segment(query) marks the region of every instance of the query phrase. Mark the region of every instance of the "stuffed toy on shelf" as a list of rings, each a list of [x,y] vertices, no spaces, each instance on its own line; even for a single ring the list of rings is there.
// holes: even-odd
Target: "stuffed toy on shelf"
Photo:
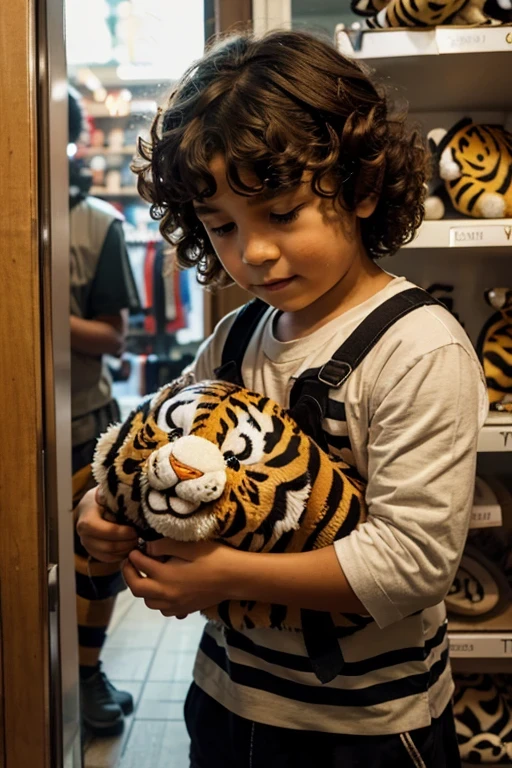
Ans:
[[[426,196],[424,204],[425,214],[425,220],[437,220],[442,219],[445,215],[448,201],[443,179],[439,176],[439,171],[438,146],[446,134],[446,130],[442,128],[437,128],[429,132],[427,139],[429,154],[429,175],[428,182],[426,186]]]
[[[178,381],[167,385],[133,411],[123,424],[112,425],[98,442],[93,465],[93,475],[105,494],[107,506],[115,521],[133,525],[143,539],[164,536],[182,541],[215,540],[249,552],[298,552],[325,547],[355,529],[366,517],[364,485],[354,468],[320,448],[275,401],[222,380],[194,384]],[[304,612],[299,608],[231,601],[205,611],[205,615],[236,629],[263,627],[292,630],[304,628]],[[330,615],[338,637],[351,634],[371,621],[371,617],[354,617],[340,613]]]
[[[427,28],[445,24],[462,25],[487,25],[500,23],[497,19],[492,18],[493,7],[486,6],[486,0],[440,0],[434,3],[427,0],[352,0],[351,7],[355,14],[365,17],[364,28],[368,29],[389,28]],[[500,0],[500,3],[507,3],[508,0]],[[500,10],[502,5],[497,5]]]
[[[455,692],[453,702],[453,710],[460,755],[465,765],[509,765],[512,760],[512,711],[510,699],[510,683],[502,681],[503,676],[483,674],[474,674],[466,675],[458,674],[454,676]]]
[[[494,288],[484,293],[487,303],[497,311],[488,319],[481,331],[477,344],[477,352],[482,363],[486,380],[491,410],[512,412],[512,288]]]
[[[464,118],[449,130],[436,129],[428,134],[429,146],[438,167],[434,171],[433,178],[442,180],[451,205],[458,213],[475,218],[499,218],[512,217],[512,134],[503,126],[474,123],[470,118]],[[428,218],[441,218],[438,214],[441,208],[436,199],[436,205],[427,199],[426,209]],[[435,195],[436,190],[431,185],[429,195]],[[430,215],[428,210],[437,211]]]

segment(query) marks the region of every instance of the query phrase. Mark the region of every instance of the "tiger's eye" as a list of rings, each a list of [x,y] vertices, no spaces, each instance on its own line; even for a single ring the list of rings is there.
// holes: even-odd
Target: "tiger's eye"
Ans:
[[[240,470],[240,463],[238,459],[230,452],[227,452],[224,457],[226,461],[227,466],[236,471]]]

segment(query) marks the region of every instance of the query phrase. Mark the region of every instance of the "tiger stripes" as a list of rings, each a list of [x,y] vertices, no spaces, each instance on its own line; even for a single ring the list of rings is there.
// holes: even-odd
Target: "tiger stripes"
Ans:
[[[141,483],[149,457],[179,432],[181,436],[193,435],[214,443],[223,453],[227,478],[224,493],[210,505],[216,521],[215,538],[244,551],[276,553],[308,551],[327,546],[354,530],[366,517],[364,485],[347,463],[323,451],[301,430],[284,409],[269,398],[227,382],[211,381],[192,385],[176,393],[176,387],[166,387],[137,409],[115,433],[107,433],[98,449],[103,452],[102,469],[96,475],[105,490],[109,508],[115,513],[120,512],[144,529],[141,506]],[[256,603],[230,601],[205,611],[205,616],[236,629],[269,627],[277,629],[297,630],[301,628],[300,609]],[[332,617],[341,634],[354,631],[370,619],[337,614]],[[201,457],[197,456],[196,470],[201,469]]]
[[[370,29],[385,28],[407,28],[416,27],[425,28],[437,26],[452,20],[465,8],[472,5],[472,0],[388,0],[358,0],[352,3],[352,10],[357,14],[368,17],[365,22],[365,26]]]
[[[477,124],[466,118],[452,128],[442,141],[439,148],[440,156],[440,175],[445,180],[447,190],[454,208],[462,214],[480,218],[500,218],[512,215],[512,135],[500,126]]]
[[[499,311],[492,315],[482,330],[478,344],[479,352],[483,364],[491,410],[504,410],[512,412],[512,289],[494,289],[485,293],[488,303]]]
[[[506,679],[498,675],[475,674],[457,675],[455,679],[456,688],[453,703],[453,707],[457,737],[461,759],[476,764],[490,764],[490,757],[493,764],[509,764],[512,759],[512,701]]]

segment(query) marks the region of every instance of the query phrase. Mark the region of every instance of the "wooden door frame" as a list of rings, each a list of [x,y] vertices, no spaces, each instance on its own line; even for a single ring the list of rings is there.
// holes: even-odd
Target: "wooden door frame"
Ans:
[[[4,437],[0,466],[0,608],[2,659],[2,749],[0,764],[5,768],[50,768],[50,750],[46,528],[43,492],[43,412],[40,275],[38,222],[37,125],[37,99],[36,0],[18,0],[16,4],[0,2],[0,70],[2,74],[0,93],[0,133],[3,149],[0,155],[0,261],[2,268],[2,293],[0,303],[0,332],[2,336],[2,359],[0,367],[0,401],[2,405],[2,433]]]
[[[207,41],[213,35],[219,35],[227,32],[240,30],[249,31],[252,26],[253,0],[205,0],[205,34]],[[237,286],[230,287],[213,292],[204,291],[204,333],[205,337],[209,336],[220,319],[233,310],[247,302],[252,296]]]

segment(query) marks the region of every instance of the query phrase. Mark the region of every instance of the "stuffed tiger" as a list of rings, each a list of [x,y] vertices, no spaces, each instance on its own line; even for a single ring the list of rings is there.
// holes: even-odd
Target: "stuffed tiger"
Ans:
[[[491,410],[505,411],[512,412],[512,289],[502,288],[495,288],[484,293],[487,303],[498,311],[490,317],[481,332],[477,345],[477,351],[484,368]]]
[[[483,11],[486,0],[437,0],[433,2],[429,0],[352,0],[351,8],[354,13],[367,17],[364,24],[367,29],[384,28],[425,28],[449,23],[461,25],[487,25],[496,23]]]
[[[512,712],[510,698],[510,683],[499,676],[473,674],[473,675],[455,675],[455,690],[453,706],[457,736],[461,758],[469,764],[510,765],[512,758]]]
[[[476,124],[469,118],[464,118],[446,133],[437,131],[438,138],[437,153],[439,164],[439,175],[444,180],[447,192],[452,204],[457,211],[465,215],[480,218],[500,218],[512,216],[512,134],[500,126]]]
[[[265,397],[230,383],[216,381],[191,384],[180,390],[181,382],[166,386],[132,412],[124,424],[114,425],[99,439],[93,465],[94,476],[105,493],[108,507],[117,521],[133,523],[143,538],[160,535],[183,541],[207,539],[221,540],[233,547],[255,552],[297,552],[324,547],[355,529],[366,517],[363,483],[346,463],[322,451],[278,404]],[[260,627],[294,630],[301,629],[301,609],[231,601],[204,612],[209,616],[237,629]],[[348,634],[367,623],[369,619],[335,614],[333,620],[339,635]]]

